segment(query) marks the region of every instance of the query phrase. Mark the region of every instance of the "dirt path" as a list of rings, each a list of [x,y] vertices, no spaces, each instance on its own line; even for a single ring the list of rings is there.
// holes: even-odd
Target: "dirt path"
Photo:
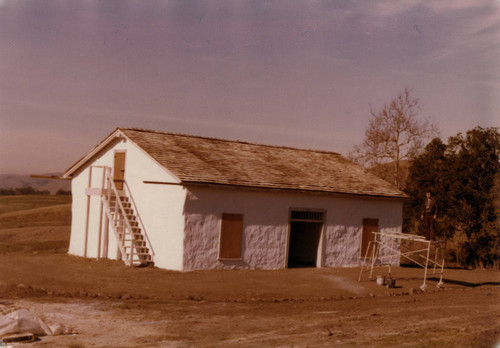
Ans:
[[[464,347],[492,347],[500,338],[500,310],[499,291],[493,286],[483,286],[479,288],[456,289],[412,295],[363,297],[350,299],[296,300],[273,301],[264,299],[242,299],[234,301],[180,300],[165,301],[145,300],[110,300],[49,298],[27,299],[12,299],[2,302],[3,306],[29,308],[43,315],[49,323],[61,322],[76,329],[78,334],[72,335],[45,337],[30,346],[37,347],[253,347],[273,346],[318,347],[346,346],[351,347],[441,347],[445,346]]]

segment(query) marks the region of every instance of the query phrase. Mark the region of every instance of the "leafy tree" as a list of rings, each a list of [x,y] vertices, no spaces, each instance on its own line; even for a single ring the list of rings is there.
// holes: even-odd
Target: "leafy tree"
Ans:
[[[403,229],[414,233],[419,232],[421,226],[420,219],[426,191],[431,191],[434,196],[438,193],[449,191],[445,187],[448,182],[449,171],[447,167],[446,152],[447,146],[438,138],[434,138],[425,148],[424,153],[417,157],[412,163],[409,169],[409,173],[406,184],[405,192],[411,197],[404,205],[404,224]],[[443,225],[441,222],[436,228],[436,234],[440,237],[449,237],[452,235],[443,231],[452,232],[448,229],[442,229]],[[441,206],[445,204],[446,197],[437,196],[439,209],[441,210]]]
[[[467,132],[465,136],[461,134],[450,138],[446,146],[440,139],[435,139],[426,146],[424,153],[416,158],[411,167],[405,191],[412,197],[405,205],[404,214],[404,230],[417,232],[420,225],[418,220],[422,208],[424,193],[429,189],[436,195],[439,211],[436,232],[439,237],[446,239],[463,235],[464,239],[461,243],[460,262],[467,265],[480,264],[487,264],[492,265],[498,262],[496,251],[498,243],[499,223],[500,161],[500,134],[497,128],[489,128],[485,129],[478,127]]]
[[[467,132],[465,137],[460,134],[449,140],[448,156],[456,168],[456,178],[452,187],[455,193],[452,209],[457,221],[457,227],[464,232],[467,237],[467,241],[463,248],[466,255],[466,262],[470,264],[475,261],[491,264],[498,240],[498,222],[495,210],[495,201],[500,197],[495,197],[496,192],[494,189],[495,179],[500,171],[500,134],[497,128],[485,129],[479,127]]]
[[[365,140],[361,145],[355,146],[354,150],[349,154],[350,159],[367,167],[377,167],[379,171],[374,172],[385,179],[393,182],[399,189],[402,185],[401,162],[405,160],[413,160],[423,149],[425,141],[437,135],[437,128],[433,123],[427,120],[422,120],[417,118],[418,113],[421,108],[419,100],[411,97],[409,88],[405,88],[403,92],[393,99],[389,104],[385,104],[380,111],[370,110],[371,116],[368,127],[365,132]],[[392,173],[379,172],[390,167],[379,165],[388,162],[394,163]]]

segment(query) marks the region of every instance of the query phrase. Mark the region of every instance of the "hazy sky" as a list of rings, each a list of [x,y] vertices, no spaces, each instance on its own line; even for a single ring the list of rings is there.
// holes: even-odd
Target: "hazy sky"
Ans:
[[[408,86],[422,103],[421,118],[433,118],[440,128],[443,139],[477,126],[500,126],[500,0],[470,1],[451,0],[331,1],[247,1],[31,0],[0,0],[0,173],[45,173],[65,170],[117,127],[135,127],[264,143],[336,151],[345,154],[356,144],[362,142],[371,107],[378,109]]]

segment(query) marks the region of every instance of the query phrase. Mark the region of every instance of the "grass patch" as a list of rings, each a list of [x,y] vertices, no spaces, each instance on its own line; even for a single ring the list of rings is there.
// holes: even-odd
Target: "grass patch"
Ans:
[[[20,251],[24,249],[22,245],[16,244],[9,245],[1,244],[0,245],[0,254],[5,253],[17,252]]]
[[[3,214],[0,215],[0,228],[17,228],[30,227],[53,226],[67,226],[71,225],[71,204],[66,204],[62,205],[52,206],[47,207]]]
[[[69,204],[72,202],[72,197],[67,195],[46,195],[41,194],[37,195],[26,195],[4,196],[0,196],[0,214],[3,214],[18,211],[47,207],[56,205]]]
[[[61,249],[68,249],[68,241],[40,241],[42,242],[38,242],[24,243],[23,245],[27,246],[33,250],[39,251]]]
[[[67,252],[69,244],[68,241],[42,241],[38,242],[17,243],[9,244],[0,244],[0,254],[5,253],[9,253],[16,252],[24,250],[29,251],[44,251],[51,250],[55,252],[59,252],[63,253]]]

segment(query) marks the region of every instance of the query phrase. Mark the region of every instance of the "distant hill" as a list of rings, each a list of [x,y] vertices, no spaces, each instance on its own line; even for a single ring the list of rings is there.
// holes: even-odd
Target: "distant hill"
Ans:
[[[32,178],[28,175],[6,174],[0,174],[0,188],[4,189],[15,188],[32,187],[35,189],[40,191],[47,190],[54,193],[61,189],[67,191],[71,191],[71,181],[67,180],[56,180],[46,179]],[[59,176],[63,174],[59,173],[51,173],[45,175],[52,175]]]

